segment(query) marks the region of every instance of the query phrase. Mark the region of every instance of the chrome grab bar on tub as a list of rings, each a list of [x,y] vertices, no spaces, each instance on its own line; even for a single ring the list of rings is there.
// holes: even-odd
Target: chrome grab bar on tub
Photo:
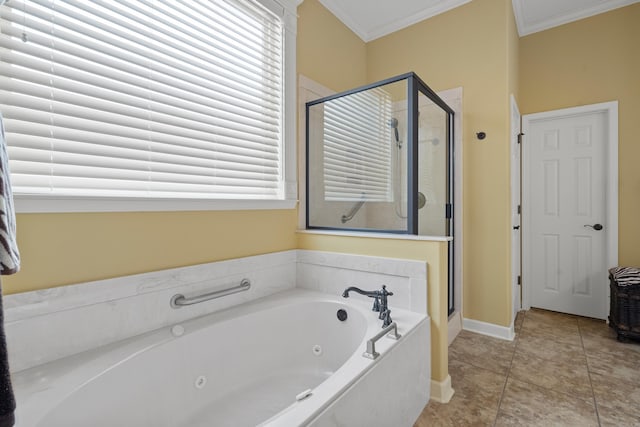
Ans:
[[[386,335],[391,339],[397,340],[402,336],[397,333],[397,323],[393,321],[390,325],[383,329],[377,334],[373,337],[367,341],[367,346],[366,350],[363,354],[364,357],[374,360],[380,355],[375,349],[375,342],[381,338]],[[390,331],[393,329],[392,334]]]
[[[170,306],[173,308],[179,308],[183,306],[187,306],[233,294],[249,290],[251,286],[251,282],[246,278],[241,281],[240,285],[220,290],[214,291],[194,297],[186,297],[182,294],[177,294],[172,297],[170,301]]]

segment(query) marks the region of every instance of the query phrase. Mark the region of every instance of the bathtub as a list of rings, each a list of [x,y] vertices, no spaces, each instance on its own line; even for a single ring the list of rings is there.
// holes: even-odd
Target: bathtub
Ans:
[[[394,308],[391,297],[392,316],[402,337],[396,341],[384,337],[375,344],[380,355],[375,361],[363,357],[366,341],[381,330],[381,322],[371,310],[371,300],[355,295],[348,299],[316,292],[295,289],[187,321],[16,373],[13,378],[17,404],[16,427],[130,426],[135,427],[262,426],[271,427],[316,426],[411,426],[428,400],[430,369],[428,317],[416,313]],[[337,310],[346,310],[347,319],[342,321],[337,318]]]

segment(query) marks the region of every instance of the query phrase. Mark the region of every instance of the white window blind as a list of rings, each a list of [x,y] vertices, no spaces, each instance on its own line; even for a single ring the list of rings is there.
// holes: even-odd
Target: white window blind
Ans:
[[[8,0],[1,9],[0,66],[0,108],[4,116],[14,193],[56,196],[216,199],[282,199],[284,195],[283,154],[283,20],[253,0],[178,1],[125,0]]]
[[[390,124],[392,104],[390,95],[380,87],[331,100],[324,104],[324,175],[325,201],[392,201],[391,173],[392,167],[391,157],[392,153],[391,129]]]

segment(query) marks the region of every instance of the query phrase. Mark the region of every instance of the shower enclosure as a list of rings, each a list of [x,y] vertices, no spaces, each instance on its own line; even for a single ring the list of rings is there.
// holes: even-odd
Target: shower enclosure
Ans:
[[[448,314],[454,313],[453,175],[453,110],[414,73],[408,73],[365,86],[306,103],[306,228],[311,229],[395,233],[448,239]]]
[[[308,229],[322,229],[398,233],[439,237],[453,237],[452,208],[453,111],[415,73],[408,73],[366,86],[306,103],[307,143],[307,177],[306,224]]]

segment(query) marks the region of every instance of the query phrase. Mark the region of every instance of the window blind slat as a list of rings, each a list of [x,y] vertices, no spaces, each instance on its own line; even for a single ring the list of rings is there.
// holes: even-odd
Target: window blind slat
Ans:
[[[280,131],[276,126],[251,120],[247,120],[241,116],[232,114],[218,113],[218,116],[212,116],[188,110],[175,106],[169,106],[155,101],[137,102],[126,103],[127,98],[112,94],[111,99],[106,99],[56,88],[48,88],[44,86],[15,80],[8,82],[0,77],[0,89],[8,100],[12,100],[15,105],[31,106],[35,109],[47,109],[52,108],[62,114],[82,116],[89,119],[95,118],[97,114],[108,114],[124,116],[129,123],[131,119],[152,120],[169,125],[183,126],[186,122],[194,130],[198,130],[203,132],[236,135],[244,135],[248,138],[257,138],[270,137]],[[20,89],[22,93],[18,96],[11,92],[6,92],[10,85],[12,89]],[[117,122],[122,121],[114,116],[108,116]],[[96,93],[100,92],[99,88],[95,88]],[[210,113],[218,111],[213,109]],[[70,113],[71,109],[76,112]]]
[[[142,150],[134,150],[87,143],[81,145],[76,142],[63,141],[44,138],[30,140],[30,144],[17,147],[10,147],[9,151],[12,160],[19,160],[37,162],[51,165],[55,163],[64,164],[91,165],[98,167],[105,167],[122,170],[165,170],[180,171],[186,175],[214,175],[228,173],[232,171],[263,173],[269,170],[275,171],[278,167],[278,160],[276,156],[266,156],[262,158],[253,158],[249,161],[243,161],[246,156],[227,154],[214,157],[210,155],[200,157],[170,154],[159,152],[150,153]],[[55,148],[55,154],[51,155],[51,148]],[[19,169],[12,169],[13,172],[19,172]],[[178,158],[181,163],[175,163]]]
[[[268,190],[274,191],[277,187],[261,181],[230,181],[221,185],[201,184],[192,184],[144,181],[109,179],[104,178],[96,179],[52,177],[43,182],[43,176],[33,175],[22,175],[17,178],[17,185],[24,189],[24,194],[54,196],[86,196],[87,191],[91,191],[91,197],[104,197],[169,198],[173,199],[190,198],[210,198],[211,193],[224,195],[224,198],[237,199],[269,199]]]
[[[9,108],[6,116],[5,125],[7,132],[11,132],[15,145],[22,146],[29,144],[45,144],[47,139],[56,140],[69,140],[75,142],[74,149],[80,151],[83,143],[89,143],[111,147],[123,147],[140,150],[145,153],[156,152],[200,158],[209,157],[219,158],[227,156],[235,156],[235,162],[246,162],[261,161],[266,158],[278,161],[280,157],[280,151],[277,146],[262,144],[246,140],[235,144],[226,144],[233,139],[218,137],[213,137],[203,140],[192,138],[185,138],[164,133],[139,130],[132,132],[131,128],[103,123],[97,124],[87,120],[79,120],[63,116],[50,116],[45,112],[30,111],[38,114],[43,122],[15,120],[12,113],[17,109]],[[63,127],[67,124],[79,127],[74,129]],[[49,117],[54,120],[55,126],[49,123]],[[42,140],[38,141],[39,136]]]
[[[388,182],[388,173],[367,165],[362,165],[357,172],[366,176],[367,182],[384,184],[385,186]],[[333,164],[332,174],[325,174],[325,176],[338,178],[344,176],[356,176],[356,173],[354,173],[353,162],[347,161],[335,160]],[[360,176],[359,179],[363,179]]]
[[[155,21],[146,19],[147,25],[162,30],[155,22],[161,22],[165,24],[164,31],[170,31],[173,36],[181,40],[186,47],[197,42],[199,48],[213,53],[215,57],[223,56],[230,61],[236,61],[237,52],[227,48],[228,44],[223,42],[218,51],[210,51],[212,45],[210,40],[219,38],[218,34],[211,31],[211,28],[224,28],[226,34],[233,34],[241,45],[241,49],[248,55],[255,51],[262,51],[264,45],[268,48],[270,54],[279,56],[282,41],[279,33],[266,32],[260,35],[260,26],[255,19],[251,21],[245,21],[245,25],[239,25],[218,19],[221,14],[219,9],[203,9],[193,10],[183,10],[181,14],[163,4],[143,2],[123,4],[127,7],[138,12],[137,19],[155,16]],[[158,10],[174,19],[171,21],[156,13]],[[98,2],[108,8],[114,6],[110,3],[106,5],[104,1]],[[275,81],[279,78],[277,74],[273,73]],[[195,24],[197,31],[191,29]],[[209,3],[214,7],[219,5]],[[255,65],[260,66],[257,60]]]
[[[172,123],[162,123],[158,115],[158,121],[146,121],[138,120],[134,117],[67,104],[31,97],[14,98],[11,94],[6,95],[0,91],[0,96],[13,103],[14,107],[6,108],[8,118],[22,119],[27,122],[38,123],[50,126],[50,131],[54,132],[54,126],[64,127],[97,132],[112,132],[117,135],[136,137],[143,140],[155,140],[170,143],[179,139],[187,146],[200,146],[204,142],[208,144],[217,143],[222,150],[226,145],[230,151],[236,147],[243,147],[264,150],[275,151],[278,147],[268,138],[274,135],[266,130],[260,135],[239,131],[235,129],[201,125],[196,129],[192,122],[188,123],[194,128],[182,128]],[[54,114],[49,113],[50,108],[55,108],[58,113]]]
[[[339,157],[344,156],[345,148],[348,145],[352,150],[350,153],[350,157],[361,159],[373,159],[377,165],[377,163],[384,163],[390,160],[388,151],[375,150],[376,147],[372,147],[370,140],[357,140],[342,138],[331,136],[325,136],[325,155],[336,158]]]
[[[392,133],[389,123],[391,116],[391,97],[382,88],[365,91],[329,101],[324,104],[323,140],[324,144],[323,154],[324,166],[324,191],[326,200],[335,201],[390,201],[392,197],[391,187],[392,157]]]
[[[218,100],[251,111],[261,111],[260,104],[265,103],[276,109],[279,91],[268,86],[261,91],[239,82],[219,81],[206,74],[202,75],[187,73],[182,76],[173,74],[173,69],[164,64],[158,64],[152,71],[149,64],[143,61],[133,62],[134,58],[122,58],[116,53],[107,57],[104,53],[112,50],[111,46],[100,45],[85,47],[57,40],[55,56],[51,54],[50,47],[44,44],[38,46],[38,42],[45,43],[49,36],[45,34],[30,33],[30,43],[25,43],[20,40],[21,30],[16,27],[11,30],[12,39],[2,38],[2,47],[9,49],[8,60],[11,60],[11,54],[24,56],[23,61],[27,61],[34,67],[34,59],[41,58],[39,69],[52,74],[51,67],[65,65],[70,69],[81,71],[82,81],[100,85],[95,81],[105,82],[112,81],[117,84],[123,84],[141,88],[147,92],[152,91],[163,94],[169,89],[171,93],[185,92],[185,97],[198,96],[200,104],[207,98]],[[64,72],[65,68],[57,68],[56,73]],[[254,76],[254,80],[260,81],[259,76]],[[127,93],[132,89],[128,86]],[[13,59],[19,64],[19,59]]]
[[[85,13],[74,9],[62,2],[57,2],[55,11],[45,6],[51,1],[45,0],[30,0],[24,4],[25,17],[15,17],[16,21],[27,27],[47,33],[56,41],[64,40],[69,43],[85,44],[89,43],[98,44],[100,48],[118,52],[116,57],[124,55],[128,56],[127,60],[134,59],[138,62],[142,60],[154,61],[158,64],[169,64],[184,72],[197,74],[211,64],[224,65],[232,69],[237,68],[246,79],[245,83],[253,86],[257,84],[250,80],[252,75],[248,71],[253,69],[252,65],[260,63],[255,58],[262,57],[261,51],[250,54],[249,50],[242,51],[244,62],[238,61],[238,56],[246,44],[234,45],[232,50],[220,45],[230,42],[228,37],[212,41],[214,46],[218,45],[219,49],[230,50],[237,53],[228,56],[225,60],[218,55],[208,58],[210,61],[199,61],[203,50],[199,50],[190,56],[182,49],[174,48],[175,39],[171,38],[169,43],[161,41],[168,35],[158,31],[154,37],[143,38],[137,33],[148,28],[133,22],[124,27],[119,26],[118,16],[110,15],[104,19],[94,14],[100,12],[92,2],[73,2],[78,7],[85,7]],[[50,32],[51,27],[47,18],[53,13],[55,14],[55,31]],[[217,28],[217,33],[225,35],[223,28]],[[222,71],[222,76],[231,75],[229,71]],[[170,29],[169,35],[176,30]]]
[[[27,95],[47,99],[56,99],[64,102],[63,94],[72,98],[73,102],[79,102],[82,98],[85,105],[91,105],[96,109],[100,109],[117,112],[121,114],[134,115],[145,117],[148,113],[149,109],[185,120],[192,120],[221,127],[234,122],[246,130],[253,128],[263,131],[278,132],[278,113],[274,111],[266,111],[262,116],[250,114],[247,117],[240,115],[240,111],[226,111],[223,105],[206,107],[188,100],[177,99],[168,97],[163,100],[145,100],[131,95],[106,89],[93,85],[75,82],[69,79],[50,78],[44,73],[38,72],[28,68],[18,68],[4,64],[0,64],[0,72],[7,77],[0,77],[0,90],[15,92],[4,96],[16,96],[15,91],[19,91],[21,95]],[[45,85],[48,82],[54,82],[55,89]]]

